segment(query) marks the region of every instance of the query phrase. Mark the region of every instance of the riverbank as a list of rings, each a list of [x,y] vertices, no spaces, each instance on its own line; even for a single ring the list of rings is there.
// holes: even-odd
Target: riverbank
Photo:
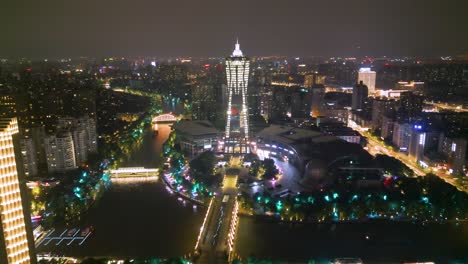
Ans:
[[[59,245],[55,244],[60,241],[55,240],[48,244],[44,243],[37,249],[40,253],[49,252],[55,255],[62,255],[76,257],[110,256],[116,258],[169,258],[182,256],[192,251],[206,210],[197,206],[178,200],[176,195],[167,192],[166,186],[162,181],[154,182],[121,183],[113,184],[98,203],[93,207],[89,211],[79,224],[70,228],[76,228],[82,230],[90,226],[94,226],[94,231],[82,246],[75,243],[68,245],[64,241]],[[57,227],[56,234],[60,234],[66,229]]]
[[[170,183],[166,177],[167,172],[162,171],[160,177],[162,179],[168,189],[169,190],[182,198],[193,203],[206,207],[206,206],[203,201],[198,200],[191,197],[179,191],[173,186]]]

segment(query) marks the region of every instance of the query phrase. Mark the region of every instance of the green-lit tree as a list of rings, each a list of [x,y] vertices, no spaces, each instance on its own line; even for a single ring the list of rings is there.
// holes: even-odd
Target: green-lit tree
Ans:
[[[190,173],[192,177],[205,183],[212,183],[213,181],[216,162],[216,157],[214,153],[210,151],[206,151],[208,152],[204,152],[190,162],[189,167],[190,165]]]

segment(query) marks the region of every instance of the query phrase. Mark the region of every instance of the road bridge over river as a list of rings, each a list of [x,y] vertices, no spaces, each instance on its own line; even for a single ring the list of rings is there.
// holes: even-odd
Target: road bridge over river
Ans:
[[[237,176],[225,176],[223,183],[223,187],[220,193],[212,198],[209,204],[207,212],[205,216],[195,248],[196,255],[195,263],[229,263],[234,253],[234,245],[238,222],[238,211],[237,190],[236,186],[237,182]]]

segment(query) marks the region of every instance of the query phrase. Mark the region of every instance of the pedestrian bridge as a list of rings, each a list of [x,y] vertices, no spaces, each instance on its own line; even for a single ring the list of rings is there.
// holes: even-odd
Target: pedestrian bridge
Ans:
[[[122,167],[124,168],[113,169],[115,170],[110,170],[111,178],[112,181],[117,182],[129,182],[134,181],[149,180],[149,181],[158,179],[158,175],[159,169],[155,168],[133,167]]]
[[[175,122],[177,121],[177,117],[171,113],[165,113],[167,114],[162,114],[154,117],[152,121],[153,124],[162,123]]]

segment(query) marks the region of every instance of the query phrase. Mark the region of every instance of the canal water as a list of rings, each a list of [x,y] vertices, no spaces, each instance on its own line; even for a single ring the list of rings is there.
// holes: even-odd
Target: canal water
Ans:
[[[177,257],[188,253],[193,250],[204,215],[205,209],[180,200],[177,196],[169,192],[161,179],[156,182],[122,183],[117,184],[113,183],[110,189],[105,194],[97,206],[91,211],[86,220],[87,224],[94,225],[96,231],[89,241],[84,244],[80,254],[92,256]],[[161,162],[160,157],[162,145],[170,133],[170,125],[159,125],[159,134],[154,138],[150,130],[145,133],[144,138],[139,150],[135,151],[125,165],[129,167],[133,166],[156,167]]]
[[[95,230],[89,238],[81,245],[74,243],[67,245],[66,241],[56,245],[59,240],[53,241],[47,244],[43,243],[38,249],[39,252],[49,252],[55,254],[80,257],[81,256],[140,258],[153,257],[176,257],[189,253],[193,250],[206,209],[181,200],[175,195],[168,191],[162,180],[150,182],[124,183],[113,183],[101,199],[85,216],[80,226],[75,227],[82,230],[86,227],[93,226]],[[168,137],[171,130],[170,125],[160,123],[158,136],[153,136],[150,128],[145,132],[143,142],[125,163],[124,167],[142,167],[153,168],[158,166],[162,161],[160,157],[162,145]],[[63,228],[55,230],[56,235],[62,233]]]
[[[239,227],[236,248],[237,252],[245,258],[252,256],[267,259],[298,261],[304,262],[310,260],[315,260],[317,264],[322,261],[345,257],[359,257],[366,263],[392,263],[432,261],[439,263],[468,263],[468,224],[437,224],[425,225],[409,223],[379,222],[331,224],[302,224],[280,223],[248,217],[241,217]]]
[[[360,257],[368,263],[378,262],[385,263],[407,261],[431,261],[448,262],[448,260],[462,260],[458,263],[468,263],[468,224],[420,225],[408,223],[389,223],[377,222],[354,224],[283,224],[249,217],[241,217],[236,242],[236,251],[245,259],[250,256],[292,261],[327,260],[337,257]],[[65,242],[56,247],[53,242],[46,247],[40,247],[40,252],[49,252],[71,256],[93,256],[134,257],[138,258],[153,257],[173,257],[183,255],[193,250],[206,209],[181,200],[175,195],[168,192],[163,182],[160,180],[156,182],[146,182],[127,184],[113,184],[96,206],[92,208],[79,228],[94,225],[95,231],[82,246],[74,244],[67,246]],[[161,161],[160,156],[162,145],[170,133],[170,125],[159,125],[159,134],[155,138],[149,129],[145,133],[143,142],[127,161],[125,166],[157,167]]]

